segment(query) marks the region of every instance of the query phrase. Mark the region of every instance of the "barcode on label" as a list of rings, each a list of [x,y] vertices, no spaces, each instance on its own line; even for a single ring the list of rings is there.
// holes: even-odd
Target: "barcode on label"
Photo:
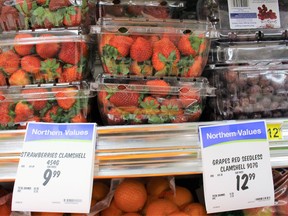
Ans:
[[[235,7],[248,7],[249,5],[249,0],[232,0],[232,6]]]
[[[268,197],[262,197],[256,198],[256,201],[265,201],[270,200],[270,196],[266,196]]]

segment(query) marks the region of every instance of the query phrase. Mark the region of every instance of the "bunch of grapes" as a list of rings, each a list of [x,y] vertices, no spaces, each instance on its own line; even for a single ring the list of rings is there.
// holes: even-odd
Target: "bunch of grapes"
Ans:
[[[269,11],[267,7],[264,3],[262,6],[263,7],[258,7],[258,17],[260,20],[271,19],[277,19],[277,16],[275,12],[273,12],[270,8]]]

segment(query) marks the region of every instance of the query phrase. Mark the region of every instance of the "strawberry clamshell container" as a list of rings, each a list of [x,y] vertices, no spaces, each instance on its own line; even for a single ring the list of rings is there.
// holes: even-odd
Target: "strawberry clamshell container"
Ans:
[[[184,78],[168,77],[161,79],[153,77],[147,77],[145,78],[137,76],[126,77],[118,76],[100,75],[97,82],[91,87],[97,90],[97,96],[98,106],[104,125],[120,125],[143,124],[151,124],[174,123],[191,122],[198,121],[201,115],[205,105],[206,96],[213,96],[215,89],[210,87],[207,78]]]
[[[89,84],[83,82],[79,83],[74,83],[48,84],[34,85],[20,86],[0,87],[0,130],[15,129],[21,129],[25,128],[28,122],[44,122],[67,123],[80,123],[89,121],[90,105],[90,98],[93,97],[93,93],[89,89]]]
[[[35,29],[44,28],[49,28],[47,29],[62,27],[81,27],[86,28],[90,23],[91,19],[88,12],[90,5],[90,0],[2,0],[0,3],[0,26],[2,31],[21,30]]]
[[[281,64],[283,65],[264,65],[244,66],[216,67],[211,70],[204,70],[204,76],[208,78],[210,84],[218,90],[215,91],[216,97],[207,99],[207,119],[205,114],[203,114],[205,120],[218,120],[250,119],[273,118],[288,117],[288,104],[287,100],[288,90],[288,65]]]
[[[113,18],[128,17],[133,18],[164,19],[178,18],[181,16],[181,12],[183,11],[185,6],[185,2],[176,0],[173,1],[169,0],[154,1],[132,0],[101,0],[98,2],[99,12],[99,18],[108,17]]]
[[[138,20],[128,19],[104,19],[100,19],[98,25],[91,27],[91,34],[97,34],[98,39],[99,53],[105,74],[126,76],[128,75],[147,76],[164,77],[168,76],[179,77],[200,77],[206,64],[210,47],[210,24],[207,22],[202,22],[186,20],[154,20],[136,19]]]
[[[0,86],[10,85],[11,86],[18,85],[22,86],[32,84],[41,83],[76,82],[88,78],[91,74],[87,68],[89,57],[89,38],[83,35],[79,35],[77,30],[51,31],[53,30],[39,31],[32,31],[28,30],[15,33],[6,32],[1,34],[0,39]]]

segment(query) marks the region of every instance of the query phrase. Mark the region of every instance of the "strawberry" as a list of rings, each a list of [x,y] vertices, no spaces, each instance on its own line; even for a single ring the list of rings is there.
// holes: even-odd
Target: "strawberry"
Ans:
[[[199,105],[200,104],[195,104],[193,107],[187,110],[185,110],[185,113],[189,113],[187,115],[189,123],[190,122],[194,122],[199,120],[202,114],[202,110]]]
[[[62,46],[59,55],[58,54],[59,59],[66,63],[74,65],[79,63],[81,58],[82,53],[81,52],[81,44],[77,42],[65,42],[61,44],[63,45]]]
[[[154,7],[156,6],[148,7],[150,6],[143,8],[143,13],[147,15],[146,16],[150,17],[151,16],[152,18],[165,19],[169,18],[170,14],[169,13],[169,8],[164,6],[158,6]],[[165,2],[164,0],[163,2]]]
[[[142,62],[150,59],[152,55],[152,46],[150,42],[144,38],[142,37],[138,37],[134,43],[132,45],[130,49],[130,57],[134,60],[140,62]]]
[[[9,84],[12,85],[19,85],[23,86],[26,85],[31,84],[29,77],[27,73],[21,69],[18,70],[10,76],[9,80]]]
[[[157,35],[153,35],[148,38],[150,39],[148,39],[152,46],[153,47],[155,42],[159,41],[160,40],[158,36]]]
[[[4,86],[7,85],[6,78],[2,72],[0,72],[0,86]]]
[[[54,58],[52,59],[46,59],[46,60],[41,62],[41,69],[40,67],[42,77],[47,81],[52,81],[61,77],[62,72],[62,68],[59,62],[56,61],[58,60]]]
[[[14,44],[14,48],[17,54],[21,55],[19,56],[24,56],[29,55],[33,52],[34,46],[34,44],[19,44],[19,41],[24,40],[34,39],[32,34],[25,33],[21,33],[23,34],[17,34],[14,39],[15,43]]]
[[[112,34],[104,34],[102,35],[101,36],[101,37],[99,45],[99,53],[103,54],[102,53],[103,51],[103,47],[108,44],[109,44],[110,39],[114,37],[116,35]]]
[[[189,67],[187,73],[186,73],[182,76],[187,77],[197,77],[201,76],[201,74],[205,65],[204,65],[205,63],[202,56],[197,56],[194,58],[194,62],[193,62],[192,66]]]
[[[63,26],[64,13],[62,10],[64,9],[62,9],[55,11],[51,11],[47,8],[43,7],[38,7],[34,10],[33,11],[30,20],[31,24],[33,28],[47,28],[49,29],[55,27]]]
[[[21,61],[21,65],[22,69],[26,71],[27,72],[34,74],[36,74],[40,72],[41,62],[41,61],[38,57],[31,55],[29,56],[22,57]]]
[[[64,16],[63,23],[66,26],[79,26],[81,23],[81,16],[82,16],[81,12],[81,8],[79,7],[72,6],[67,8],[66,7],[66,12]]]
[[[150,93],[156,96],[160,96],[164,97],[168,95],[170,91],[170,84],[163,80],[158,80],[154,79],[156,80],[148,80],[146,83],[147,87],[148,86]]]
[[[65,110],[69,110],[75,104],[76,100],[76,93],[74,88],[65,88],[67,89],[63,89],[63,91],[60,91],[55,94],[55,97],[59,106],[60,107]]]
[[[120,125],[125,123],[123,116],[120,110],[116,108],[111,108],[113,109],[110,109],[106,116],[107,116],[107,121],[108,125]]]
[[[131,37],[127,36],[115,35],[109,41],[109,45],[113,47],[117,50],[118,54],[118,57],[126,57],[130,52],[131,45],[132,45],[134,41]]]
[[[81,72],[78,71],[78,66],[74,65],[75,66],[65,67],[64,66],[63,72],[60,78],[60,82],[69,82],[80,81],[82,79],[82,75]]]
[[[177,32],[177,29],[172,27],[169,27],[165,28],[165,30],[166,32],[163,33],[162,38],[166,38],[168,39],[176,46],[178,45],[180,38],[180,37],[179,33],[175,33]]]
[[[10,74],[11,74],[17,71],[19,67],[20,59],[18,55],[11,50],[9,50],[0,54],[0,67],[5,73]]]
[[[131,64],[129,69],[131,74],[134,75],[148,76],[152,76],[153,71],[153,67],[152,66],[147,64],[148,65],[144,64],[138,64],[138,62],[137,61],[133,61]]]
[[[172,67],[172,65],[177,63],[180,59],[180,53],[179,51],[173,43],[167,38],[162,38],[162,39],[154,43],[153,50],[152,63],[154,68],[158,71],[164,70],[166,68],[168,69]]]
[[[47,93],[47,90],[42,88],[43,89],[39,89],[35,88],[36,89],[25,89],[21,92],[24,94],[27,94],[32,96],[33,95],[37,95],[37,99],[33,100],[34,101],[29,101],[29,104],[31,104],[34,110],[39,111],[43,109],[44,109],[47,104],[47,99],[45,99],[45,93]]]
[[[201,97],[200,96],[199,90],[193,88],[189,86],[185,86],[181,88],[179,94],[179,99],[180,99],[182,104],[185,109],[198,102],[201,101]]]
[[[146,96],[140,104],[141,107],[145,109],[159,109],[160,105],[160,104],[156,98],[151,96]]]
[[[87,122],[87,118],[81,113],[78,113],[78,114],[73,117],[72,117],[70,121],[72,122],[70,123],[83,123]]]
[[[60,47],[59,43],[54,42],[52,43],[43,42],[43,43],[36,44],[36,51],[41,58],[45,59],[49,58],[53,58],[58,52],[60,48]],[[52,40],[50,39],[57,41],[57,37],[51,34],[43,34],[39,36],[40,39],[44,39],[44,41],[46,37],[48,40]]]
[[[28,103],[21,101],[17,103],[15,107],[15,116],[14,120],[16,123],[20,122],[24,122],[28,120],[28,119],[33,117],[34,116],[34,112],[32,108]]]
[[[189,120],[188,116],[184,114],[179,115],[175,116],[175,118],[171,119],[171,123],[182,123],[190,121]]]
[[[183,113],[181,101],[177,99],[167,99],[167,98],[162,102],[161,106],[161,110],[162,114],[170,116],[168,117],[174,119],[176,117],[174,116],[182,115]]]
[[[3,30],[5,31],[18,30],[18,29],[23,27],[24,29],[24,24],[20,22],[19,11],[15,8],[11,6],[5,6],[4,4],[0,10],[0,22],[2,29]]]
[[[54,106],[48,110],[42,118],[43,121],[46,122],[54,122],[55,117],[57,117],[59,111],[59,107],[58,106]]]
[[[202,42],[203,42],[203,38],[196,36],[194,36],[190,34],[183,34],[180,39],[178,44],[178,48],[180,51],[182,55],[190,55],[195,56],[199,53],[199,49]]]
[[[71,1],[69,0],[50,0],[49,6],[49,10],[53,11],[57,10],[61,8],[67,7],[71,5]]]
[[[137,17],[142,16],[142,11],[144,7],[140,5],[128,5],[127,9],[126,10],[126,11],[129,15],[133,17]]]
[[[36,0],[37,4],[40,5],[48,5],[49,1],[50,0]]]
[[[15,3],[17,9],[21,14],[25,15],[29,15],[30,12],[32,8],[32,0],[16,0]]]
[[[122,107],[135,106],[137,107],[139,103],[139,97],[140,97],[139,93],[126,90],[125,91],[121,91],[115,92],[115,93],[111,95],[109,99],[112,104],[116,107]]]

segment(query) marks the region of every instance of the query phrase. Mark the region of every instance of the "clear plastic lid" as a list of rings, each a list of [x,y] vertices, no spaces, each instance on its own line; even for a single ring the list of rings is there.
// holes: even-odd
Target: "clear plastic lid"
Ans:
[[[198,18],[201,20],[210,20],[215,26],[215,27],[219,32],[219,37],[235,40],[245,40],[248,38],[253,40],[261,38],[286,38],[287,22],[288,18],[287,11],[287,2],[283,0],[268,1],[264,0],[241,0],[237,1],[221,0],[199,0],[197,8]]]
[[[131,0],[102,0],[98,2],[99,6],[99,18],[108,17],[125,17],[144,18],[148,18],[152,19],[155,18],[162,19],[177,18],[181,16],[181,12],[184,8],[186,2],[177,0],[171,1],[172,0],[153,1]]]
[[[208,62],[210,64],[244,64],[248,65],[263,64],[278,64],[287,63],[288,50],[287,41],[283,40],[275,41],[260,41],[232,42],[228,42],[214,41],[211,49],[210,50],[210,56]]]
[[[202,77],[194,78],[185,78],[167,77],[163,78],[147,77],[144,78],[140,76],[131,76],[127,77],[119,76],[112,76],[103,74],[98,76],[97,82],[91,85],[92,89],[99,91],[106,90],[106,87],[125,92],[133,90],[133,91],[146,94],[149,92],[149,88],[147,85],[147,81],[152,81],[156,83],[153,87],[153,93],[157,94],[163,92],[167,92],[168,89],[169,95],[179,95],[179,93],[183,94],[183,92],[189,94],[190,90],[196,91],[202,96],[213,96],[216,88],[211,87],[208,82],[207,78]],[[162,84],[162,81],[168,84],[167,86],[156,85],[158,81]]]

